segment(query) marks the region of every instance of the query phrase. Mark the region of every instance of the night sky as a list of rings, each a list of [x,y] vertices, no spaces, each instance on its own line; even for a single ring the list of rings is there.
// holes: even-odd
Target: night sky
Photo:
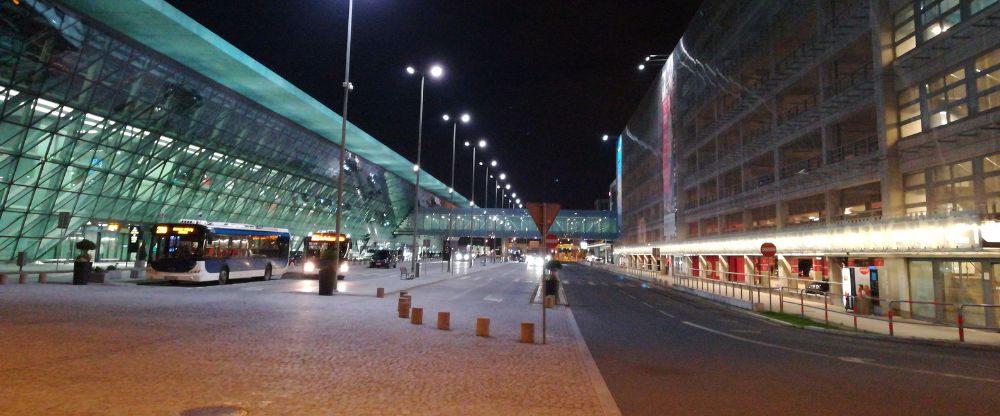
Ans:
[[[461,141],[485,137],[489,143],[486,153],[487,160],[496,159],[522,200],[562,202],[565,207],[593,209],[595,199],[607,197],[608,186],[614,179],[614,141],[601,142],[601,135],[619,133],[659,71],[638,72],[636,66],[646,54],[670,52],[698,6],[698,1],[637,0],[537,1],[455,0],[359,0],[355,1],[351,67],[352,91],[348,119],[405,157],[415,161],[420,79],[406,75],[405,66],[424,67],[439,63],[445,67],[445,78],[428,82],[425,107],[423,165],[428,172],[448,185],[451,171],[451,124],[441,121],[442,113],[468,111],[474,119],[468,126],[460,126],[455,186],[467,198],[470,194],[471,154]],[[225,1],[168,0],[168,2],[338,113],[341,113],[348,0]],[[476,200],[482,205],[483,178],[481,167],[477,174]]]

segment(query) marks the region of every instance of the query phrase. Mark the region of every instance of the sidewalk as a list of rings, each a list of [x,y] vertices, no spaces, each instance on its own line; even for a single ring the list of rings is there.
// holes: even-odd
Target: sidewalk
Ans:
[[[656,286],[684,291],[705,298],[746,309],[763,311],[783,312],[789,314],[799,314],[816,321],[842,326],[847,331],[855,331],[855,318],[857,318],[857,330],[862,332],[890,336],[889,320],[886,316],[864,315],[856,315],[837,303],[841,301],[831,296],[831,304],[825,306],[821,296],[805,294],[804,299],[797,293],[785,292],[781,295],[727,285],[723,282],[701,279],[689,281],[665,276],[659,278],[635,275],[612,265],[596,265],[592,267],[599,267],[613,273],[648,282]],[[892,336],[898,338],[953,342],[959,344],[959,332],[956,326],[937,324],[930,322],[894,316],[892,322]],[[994,346],[1000,346],[1000,330],[969,329],[964,328],[964,343]]]
[[[432,273],[404,284],[421,284],[423,279],[445,281],[411,290],[414,306],[424,308],[423,326],[397,317],[397,296],[378,299],[371,296],[320,296],[295,293],[241,290],[270,284],[212,286],[189,289],[172,286],[102,285],[0,285],[0,334],[0,370],[5,376],[0,383],[0,414],[195,414],[200,409],[226,406],[258,415],[371,415],[392,414],[429,415],[590,415],[615,414],[614,402],[598,388],[603,384],[580,338],[569,309],[560,307],[548,310],[548,345],[541,345],[537,325],[535,345],[518,343],[520,322],[539,322],[541,309],[526,302],[533,285],[516,265],[475,267],[473,273],[491,274],[488,279],[452,279]],[[475,337],[475,317],[490,317],[491,337]],[[451,331],[435,329],[436,311],[451,312]],[[377,277],[356,286],[372,288],[379,279],[388,285],[389,277]],[[504,290],[503,302],[484,300],[484,296]],[[274,280],[273,284],[315,281]]]

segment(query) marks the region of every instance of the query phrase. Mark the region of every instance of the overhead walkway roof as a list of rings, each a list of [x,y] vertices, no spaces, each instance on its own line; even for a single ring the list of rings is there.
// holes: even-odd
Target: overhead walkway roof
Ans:
[[[111,28],[207,77],[212,80],[339,145],[342,117],[223,39],[162,0],[61,0],[66,4],[100,21]],[[355,125],[348,123],[346,146],[348,150],[411,183],[415,181],[412,163]],[[444,199],[448,199],[448,185],[426,174],[421,181],[422,188]],[[461,206],[468,206],[468,200],[456,192],[454,201]]]

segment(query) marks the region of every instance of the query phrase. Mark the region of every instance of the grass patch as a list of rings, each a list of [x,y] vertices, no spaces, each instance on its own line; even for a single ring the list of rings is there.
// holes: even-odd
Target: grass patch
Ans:
[[[797,315],[766,311],[761,314],[767,317],[789,323],[793,325],[802,327],[809,326],[831,329],[842,329],[841,327],[834,325],[830,325]]]

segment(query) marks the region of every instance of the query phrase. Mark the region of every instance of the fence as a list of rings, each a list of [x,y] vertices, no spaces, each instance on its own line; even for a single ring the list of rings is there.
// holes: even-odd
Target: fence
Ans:
[[[966,342],[968,329],[976,329],[975,337],[977,342],[1000,344],[1000,329],[994,326],[982,325],[969,326],[965,318],[967,309],[993,310],[1000,317],[1000,304],[952,303],[839,295],[842,284],[838,282],[828,282],[830,290],[826,292],[818,291],[811,293],[803,286],[816,281],[807,279],[779,278],[765,274],[749,274],[700,269],[691,269],[700,273],[713,273],[721,277],[717,278],[678,273],[667,275],[655,270],[601,264],[603,268],[643,280],[688,288],[707,293],[748,301],[757,310],[785,313],[787,307],[801,316],[823,322],[828,325],[838,325],[862,331],[898,336]],[[909,319],[901,320],[896,316],[901,304],[914,305],[931,305],[937,307],[954,307],[958,313],[954,324]],[[771,285],[775,280],[791,282],[797,287]],[[861,303],[871,306],[871,314],[858,308]],[[743,281],[734,280],[734,275],[741,276]],[[999,318],[993,324],[1000,324]],[[883,315],[882,305],[886,307]]]

